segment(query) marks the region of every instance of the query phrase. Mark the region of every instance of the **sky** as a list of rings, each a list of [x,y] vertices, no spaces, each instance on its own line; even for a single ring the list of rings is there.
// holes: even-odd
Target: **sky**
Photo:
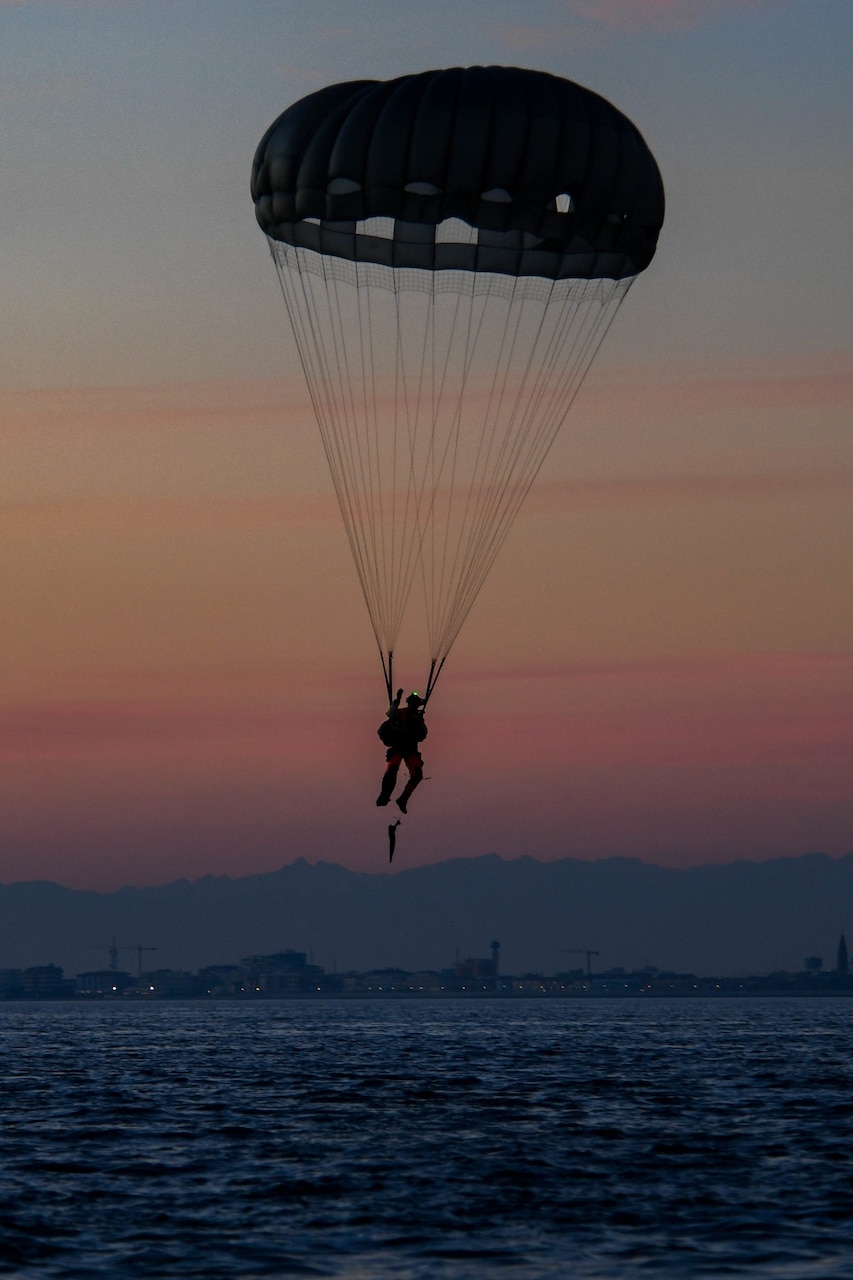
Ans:
[[[668,197],[657,257],[631,291],[449,660],[430,708],[426,777],[399,834],[394,870],[458,856],[635,857],[670,866],[853,851],[853,336],[851,218],[853,203],[853,6],[842,0],[311,0],[7,0],[0,2],[0,148],[3,287],[0,293],[0,691],[0,882],[46,879],[91,890],[268,871],[304,856],[367,871],[387,870],[386,814],[374,807],[384,759],[375,731],[386,709],[382,674],[270,259],[248,195],[251,160],[262,133],[287,104],[328,83],[466,64],[510,63],[562,74],[608,97],[638,125],[660,164]]]

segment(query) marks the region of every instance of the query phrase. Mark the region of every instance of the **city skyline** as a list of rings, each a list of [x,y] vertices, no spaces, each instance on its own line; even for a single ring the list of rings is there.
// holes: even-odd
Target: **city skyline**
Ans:
[[[853,994],[844,934],[838,944],[836,965],[824,968],[821,957],[805,957],[799,970],[724,977],[660,970],[654,966],[629,971],[620,966],[593,970],[568,965],[553,973],[505,973],[499,969],[493,941],[491,959],[471,956],[441,968],[434,967],[412,972],[392,965],[365,971],[330,971],[309,962],[305,953],[290,951],[247,957],[234,964],[212,964],[193,972],[164,968],[141,971],[135,977],[121,968],[94,969],[66,978],[62,966],[47,964],[16,970],[0,969],[0,1000],[89,998],[94,999],[280,999],[314,997],[465,996],[552,997],[682,997],[788,995],[819,996]]]
[[[544,0],[521,23],[511,0],[390,4],[256,2],[36,1],[1,4],[7,271],[0,311],[0,513],[7,626],[0,641],[1,883],[46,879],[86,890],[269,871],[303,856],[369,871],[387,868],[387,819],[373,807],[383,761],[375,731],[385,710],[381,672],[272,269],[248,193],[251,158],[263,131],[290,102],[329,82],[467,63],[513,63],[564,75],[601,93],[638,123],[662,169],[668,209],[656,260],[633,288],[448,663],[430,709],[425,782],[399,832],[392,873],[464,854],[599,859],[625,854],[671,868],[823,851],[837,860],[853,848],[853,617],[849,584],[853,474],[849,213],[853,103],[848,64],[853,12],[844,0],[783,0]],[[417,658],[401,662],[400,679],[417,688],[426,674]]]
[[[395,967],[408,971],[425,970],[467,956],[484,954],[490,940],[499,942],[501,971],[552,973],[578,963],[590,969],[660,970],[733,976],[800,969],[806,956],[827,959],[840,934],[848,935],[853,891],[853,853],[840,859],[814,854],[799,858],[709,865],[690,869],[662,868],[631,859],[541,861],[531,857],[452,859],[392,874],[359,872],[332,863],[297,861],[275,871],[236,878],[210,876],[106,893],[66,889],[50,883],[0,885],[0,969],[20,969],[50,961],[76,973],[121,963],[140,973],[153,967],[195,971],[213,964],[234,964],[242,956],[296,950],[331,973]]]

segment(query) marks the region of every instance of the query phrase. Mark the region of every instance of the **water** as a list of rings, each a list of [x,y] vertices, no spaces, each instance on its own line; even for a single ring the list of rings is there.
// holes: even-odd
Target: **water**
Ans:
[[[569,1280],[573,1277],[853,1277],[853,1000],[731,1000],[710,1001],[288,1001],[260,1004],[0,1004],[0,1275],[58,1278],[346,1276],[350,1280]]]

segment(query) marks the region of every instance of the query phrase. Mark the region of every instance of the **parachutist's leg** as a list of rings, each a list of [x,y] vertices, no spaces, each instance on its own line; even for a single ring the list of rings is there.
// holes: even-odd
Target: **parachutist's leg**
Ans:
[[[382,781],[380,793],[376,801],[376,806],[383,806],[389,803],[396,783],[398,771],[403,758],[389,748],[386,756],[387,766]]]
[[[419,752],[405,760],[410,776],[403,791],[396,801],[398,808],[405,814],[407,810],[407,803],[414,791],[423,779],[423,759]]]

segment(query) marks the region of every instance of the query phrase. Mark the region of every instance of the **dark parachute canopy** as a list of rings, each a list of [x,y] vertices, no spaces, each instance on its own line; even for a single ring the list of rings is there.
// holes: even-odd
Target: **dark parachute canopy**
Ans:
[[[388,81],[358,81],[328,86],[293,104],[272,124],[256,150],[251,185],[258,223],[268,236],[391,694],[394,649],[414,582],[422,580],[430,663],[427,696],[627,288],[653,257],[664,214],[663,186],[656,162],[635,125],[601,96],[554,75],[511,67],[468,67],[426,72]]]
[[[544,73],[508,67],[475,67],[422,73],[387,82],[361,81],[329,86],[295,103],[274,122],[257,149],[252,176],[252,193],[260,226],[271,238],[351,260],[432,270],[457,269],[554,278],[622,278],[640,273],[651,261],[664,216],[663,186],[655,160],[635,126],[602,97],[569,81]],[[448,218],[459,218],[481,233],[474,244],[436,243],[435,228]],[[395,219],[393,237],[372,236],[358,227],[373,216]]]

